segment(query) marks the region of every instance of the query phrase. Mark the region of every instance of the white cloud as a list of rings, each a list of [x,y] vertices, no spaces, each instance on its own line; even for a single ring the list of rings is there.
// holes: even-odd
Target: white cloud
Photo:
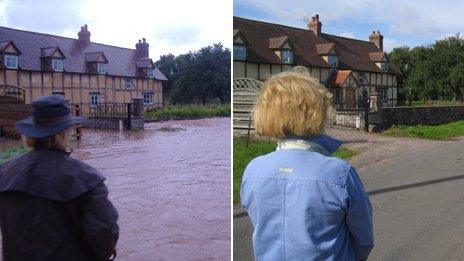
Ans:
[[[171,53],[176,55],[200,49],[205,46],[220,42],[230,49],[232,40],[232,5],[231,0],[203,0],[191,1],[173,0],[165,1],[133,0],[129,1],[125,0],[69,0],[65,1],[49,0],[26,0],[18,1],[0,0],[0,25],[15,28],[77,38],[77,34],[83,24],[87,24],[91,35],[91,41],[134,49],[138,39],[145,38],[150,45],[150,57],[156,61],[160,55]]]
[[[351,32],[345,32],[341,33],[336,34],[343,37],[345,37],[355,39],[356,39],[355,34]]]

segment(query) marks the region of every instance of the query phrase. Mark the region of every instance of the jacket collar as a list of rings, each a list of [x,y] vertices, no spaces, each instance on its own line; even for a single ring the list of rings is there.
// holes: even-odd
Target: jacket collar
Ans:
[[[328,156],[332,155],[341,145],[342,143],[341,141],[333,138],[326,135],[319,135],[311,137],[302,137],[290,134],[283,139],[278,142],[277,150],[286,149],[306,150],[315,151]]]

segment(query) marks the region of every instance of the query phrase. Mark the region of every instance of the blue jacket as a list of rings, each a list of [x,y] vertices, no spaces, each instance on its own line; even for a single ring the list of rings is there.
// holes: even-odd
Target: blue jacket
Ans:
[[[241,196],[242,204],[247,211],[254,227],[253,238],[255,260],[365,260],[374,246],[373,234],[372,207],[357,172],[346,161],[330,156],[342,143],[326,136],[319,136],[303,143],[308,147],[303,148],[285,147],[271,153],[256,158],[249,163],[244,173],[241,190]]]

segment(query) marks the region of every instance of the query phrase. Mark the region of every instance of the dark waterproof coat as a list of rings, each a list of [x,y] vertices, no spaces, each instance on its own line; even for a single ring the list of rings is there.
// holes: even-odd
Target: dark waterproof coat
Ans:
[[[0,166],[0,222],[2,234],[3,257],[4,261],[43,260],[64,260],[68,261],[105,260],[109,257],[115,248],[119,233],[117,222],[118,216],[117,212],[107,197],[109,192],[103,182],[105,178],[95,169],[80,161],[72,158],[66,154],[55,150],[33,150]]]

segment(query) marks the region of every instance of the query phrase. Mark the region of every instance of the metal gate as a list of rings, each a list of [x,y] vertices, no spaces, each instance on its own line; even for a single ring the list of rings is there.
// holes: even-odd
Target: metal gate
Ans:
[[[253,129],[251,117],[251,112],[253,108],[255,102],[261,88],[262,88],[263,82],[254,79],[246,78],[238,78],[233,80],[233,123],[234,133],[240,133],[247,132]]]

